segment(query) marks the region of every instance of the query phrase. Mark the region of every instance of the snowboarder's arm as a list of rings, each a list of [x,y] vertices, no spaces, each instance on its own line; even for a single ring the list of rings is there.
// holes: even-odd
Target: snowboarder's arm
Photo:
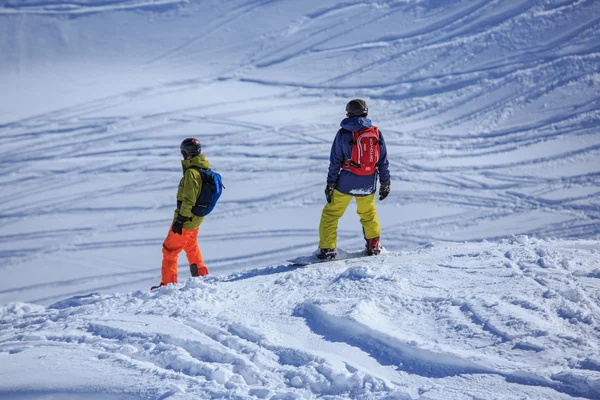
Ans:
[[[179,210],[179,214],[184,217],[193,217],[192,211],[191,211],[195,204],[201,191],[202,185],[202,180],[198,171],[193,169],[189,169],[184,172],[182,199],[181,197],[182,203]]]
[[[335,138],[331,148],[329,170],[327,180],[327,182],[337,182],[338,177],[344,158],[342,147],[342,137],[341,130],[339,130]]]
[[[381,143],[380,148],[380,157],[378,162],[377,167],[379,174],[380,181],[382,182],[390,180],[389,163],[387,155],[387,150],[386,146],[385,141],[380,130],[379,133],[379,139]]]

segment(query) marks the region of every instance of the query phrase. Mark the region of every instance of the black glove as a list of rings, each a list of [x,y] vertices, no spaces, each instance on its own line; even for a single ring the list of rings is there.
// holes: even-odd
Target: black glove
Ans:
[[[390,191],[390,181],[388,178],[388,180],[380,182],[380,186],[379,193],[380,197],[378,198],[381,200],[383,200],[389,195]]]
[[[172,225],[172,231],[173,233],[181,235],[184,223],[191,220],[191,218],[182,216],[183,215],[178,214],[175,220]]]
[[[328,203],[331,203],[332,199],[332,198],[336,184],[335,182],[327,182],[327,185],[325,189],[325,195]]]

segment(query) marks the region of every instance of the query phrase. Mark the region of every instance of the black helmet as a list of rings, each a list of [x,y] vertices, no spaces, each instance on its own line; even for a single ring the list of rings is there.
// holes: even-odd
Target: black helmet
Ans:
[[[200,155],[201,151],[201,146],[199,140],[194,138],[188,138],[183,140],[180,146],[182,156],[186,159],[190,156],[195,156]]]
[[[347,117],[366,117],[368,114],[368,109],[367,105],[365,101],[361,99],[354,99],[347,103],[346,108],[346,113]]]

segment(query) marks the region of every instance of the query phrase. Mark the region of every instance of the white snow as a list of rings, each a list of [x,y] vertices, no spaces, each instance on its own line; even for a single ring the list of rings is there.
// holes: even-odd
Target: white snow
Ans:
[[[0,307],[0,363],[3,377],[2,394],[11,398],[40,398],[46,394],[76,393],[83,398],[90,394],[125,395],[134,398],[309,398],[326,395],[335,398],[402,398],[451,399],[486,398],[491,389],[500,398],[596,398],[600,397],[599,296],[600,246],[597,241],[540,240],[523,236],[495,243],[437,244],[409,251],[300,267],[280,265],[194,279],[153,292],[142,290],[125,294],[102,295],[95,293],[69,298],[46,307],[16,302]]]
[[[600,201],[600,81],[599,76],[600,3],[593,1],[426,1],[98,0],[0,1],[0,399],[310,399],[600,399]],[[371,117],[386,137],[392,176],[391,195],[377,206],[386,252],[379,257],[342,260],[328,264],[293,267],[286,260],[309,255],[316,249],[330,146],[349,98],[367,99]],[[193,281],[182,256],[179,285],[149,291],[160,279],[161,245],[169,227],[181,172],[178,146],[183,138],[199,137],[208,160],[223,176],[226,189],[215,211],[204,222],[198,239],[211,275]],[[345,259],[365,246],[354,203],[340,222],[338,244]]]

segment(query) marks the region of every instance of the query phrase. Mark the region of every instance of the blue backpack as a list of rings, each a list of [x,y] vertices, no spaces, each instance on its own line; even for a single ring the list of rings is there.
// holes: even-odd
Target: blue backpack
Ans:
[[[203,182],[201,192],[194,206],[191,211],[195,216],[206,216],[212,211],[222,193],[223,185],[221,176],[219,173],[206,169],[197,168],[200,173]]]

